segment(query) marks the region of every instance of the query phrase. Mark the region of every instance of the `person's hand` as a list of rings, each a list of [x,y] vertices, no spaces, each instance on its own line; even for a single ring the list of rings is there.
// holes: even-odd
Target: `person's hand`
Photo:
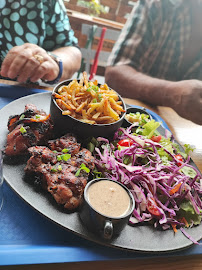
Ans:
[[[23,45],[14,47],[9,51],[4,60],[1,67],[1,73],[0,71],[1,76],[13,79],[17,78],[17,81],[22,83],[27,81],[28,79],[32,82],[36,82],[40,79],[49,81],[53,80],[58,76],[59,70],[58,64],[50,57],[44,49],[38,46],[33,44],[26,43]]]
[[[197,124],[202,125],[202,81],[196,80],[188,80],[184,81],[177,82],[177,86],[176,91],[179,91],[178,97],[180,94],[180,97],[176,103],[174,102],[173,108],[179,115],[196,123]]]

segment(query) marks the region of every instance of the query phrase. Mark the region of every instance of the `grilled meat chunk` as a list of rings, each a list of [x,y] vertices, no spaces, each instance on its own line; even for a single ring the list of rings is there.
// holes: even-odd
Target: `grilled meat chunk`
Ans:
[[[81,203],[82,199],[83,192],[86,185],[89,174],[86,170],[81,170],[81,164],[86,166],[90,171],[94,169],[94,158],[88,150],[84,148],[77,152],[73,151],[71,152],[72,149],[71,146],[74,145],[73,149],[79,149],[80,145],[73,136],[66,135],[58,139],[49,141],[48,144],[52,149],[42,146],[38,146],[30,147],[28,150],[31,156],[26,165],[25,170],[26,174],[33,174],[39,177],[41,182],[41,186],[46,190],[53,196],[57,203],[63,205],[65,209],[72,210],[76,209]],[[70,152],[66,153],[62,152],[63,149],[70,149]],[[70,148],[67,147],[70,143]],[[64,147],[62,150],[62,144]]]
[[[88,150],[84,148],[80,150],[75,156],[71,158],[71,165],[76,167],[80,167],[82,165],[80,164],[85,164],[85,166],[89,168],[91,170],[95,169],[94,168],[94,158],[89,150]]]
[[[48,142],[48,146],[52,151],[56,151],[60,152],[64,149],[67,149],[69,154],[74,155],[79,152],[80,148],[81,145],[79,144],[74,136],[70,134],[67,134],[63,136],[62,137],[55,140],[49,140]]]
[[[5,150],[5,154],[8,156],[15,156],[22,155],[26,154],[29,147],[36,145],[40,145],[45,144],[46,141],[51,138],[53,129],[53,125],[51,120],[50,115],[48,115],[43,111],[37,109],[35,105],[31,104],[27,104],[23,113],[19,115],[15,115],[10,117],[8,121],[8,127],[9,133],[7,136],[7,142]]]

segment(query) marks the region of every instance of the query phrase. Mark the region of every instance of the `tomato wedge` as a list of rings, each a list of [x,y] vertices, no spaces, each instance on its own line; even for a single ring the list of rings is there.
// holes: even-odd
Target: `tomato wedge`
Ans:
[[[157,205],[154,199],[153,198],[149,198],[147,201],[147,208],[150,213],[155,216],[158,216],[158,218],[161,214],[158,208],[157,209]]]
[[[178,154],[174,156],[176,159],[180,161],[180,162],[177,162],[177,165],[180,166],[183,164],[181,162],[183,162],[183,158],[182,158],[181,154]]]
[[[151,138],[151,140],[158,143],[158,141],[159,143],[162,138],[162,136],[161,135],[155,136],[153,135]]]
[[[133,140],[129,139],[122,139],[124,140],[120,140],[118,143],[120,146],[127,147],[131,146],[134,142]]]

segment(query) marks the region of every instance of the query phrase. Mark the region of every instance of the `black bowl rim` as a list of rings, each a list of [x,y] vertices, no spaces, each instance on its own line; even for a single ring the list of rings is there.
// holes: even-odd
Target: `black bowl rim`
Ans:
[[[66,115],[77,122],[81,123],[87,126],[97,126],[101,127],[106,126],[111,126],[111,125],[119,123],[119,122],[124,120],[125,116],[127,110],[126,105],[123,99],[118,92],[117,92],[113,89],[117,94],[119,98],[122,102],[123,109],[126,111],[122,113],[122,115],[119,120],[116,121],[112,123],[106,124],[92,124],[83,122],[78,119],[75,118],[70,115]],[[75,79],[71,79],[69,80],[64,80],[59,83],[60,84],[55,85],[54,90],[53,88],[51,97],[54,104],[61,112],[61,117],[62,115],[62,110],[57,104],[54,98],[53,97],[53,93],[55,93],[58,89],[61,86],[65,83],[69,82],[69,83]],[[101,85],[99,82],[98,85]],[[78,79],[75,80],[79,81]],[[110,86],[109,89],[111,89]]]

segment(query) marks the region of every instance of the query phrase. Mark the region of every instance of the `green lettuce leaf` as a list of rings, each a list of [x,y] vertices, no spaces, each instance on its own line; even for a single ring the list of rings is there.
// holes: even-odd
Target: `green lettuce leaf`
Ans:
[[[143,126],[142,135],[145,136],[150,139],[154,134],[155,130],[160,126],[160,123],[155,121],[155,120],[152,119],[152,120],[147,123]]]
[[[181,171],[186,175],[193,179],[196,175],[197,174],[195,170],[193,168],[186,166],[185,166],[181,169],[179,170]]]
[[[202,217],[202,216],[197,214],[194,209],[193,206],[190,201],[189,201],[186,200],[182,202],[180,206],[180,209],[178,213],[179,218],[180,218],[184,217],[187,221],[189,225],[193,225],[191,224],[194,223],[194,225],[199,225],[201,223]]]

